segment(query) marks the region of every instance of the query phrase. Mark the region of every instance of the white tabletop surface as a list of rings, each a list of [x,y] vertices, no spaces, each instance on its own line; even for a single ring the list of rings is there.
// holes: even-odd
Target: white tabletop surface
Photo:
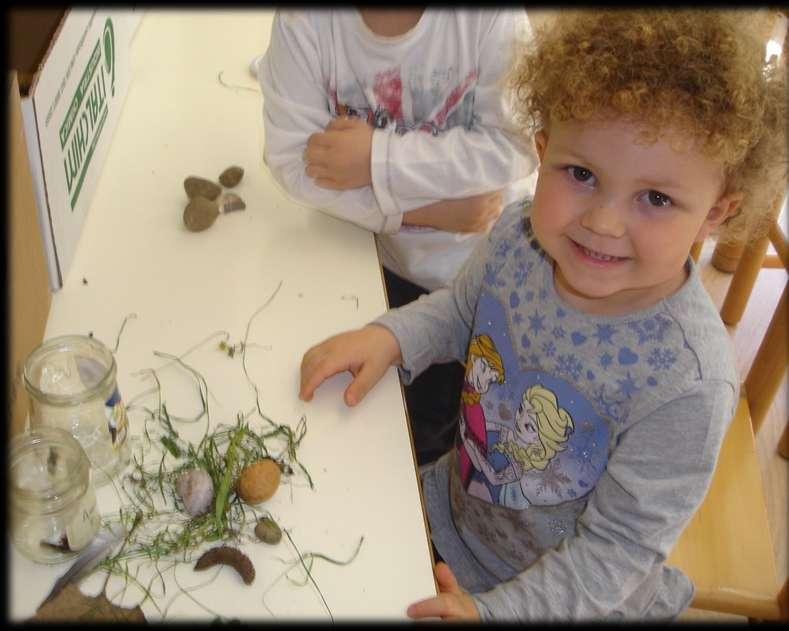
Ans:
[[[296,475],[265,505],[303,551],[319,552],[336,559],[347,559],[364,536],[358,556],[347,566],[315,561],[312,572],[335,619],[403,619],[409,603],[435,594],[428,541],[400,386],[394,367],[357,408],[346,408],[341,398],[350,376],[338,375],[320,386],[312,403],[297,398],[300,360],[306,348],[334,333],[363,325],[386,309],[382,281],[372,234],[291,201],[275,184],[262,163],[262,96],[247,68],[250,59],[267,48],[273,11],[146,10],[132,44],[132,82],[70,272],[53,299],[45,336],[91,333],[113,349],[124,317],[137,314],[125,324],[116,355],[120,393],[129,402],[152,385],[137,372],[147,368],[159,370],[169,411],[187,416],[200,409],[194,385],[175,365],[154,355],[154,350],[184,357],[207,380],[212,423],[234,423],[237,413],[253,409],[256,395],[244,375],[239,355],[231,358],[217,349],[218,337],[199,344],[218,331],[226,331],[231,344],[243,340],[249,324],[246,364],[266,416],[294,428],[303,415],[308,429],[297,456],[313,477],[314,490]],[[229,567],[210,582],[184,565],[176,569],[179,584],[204,584],[186,598],[167,572],[166,594],[141,605],[147,619],[330,619],[316,589],[276,579],[295,554],[284,538],[278,546],[250,545],[244,548],[256,566],[256,582],[245,586]],[[199,234],[186,231],[181,216],[187,200],[181,183],[190,174],[216,179],[225,166],[242,165],[246,174],[235,190],[247,202],[246,210],[219,216],[214,226]],[[30,616],[68,564],[48,567],[28,561],[10,549],[9,614],[16,621]],[[97,491],[101,513],[116,512],[118,499],[110,484]],[[94,590],[98,573],[83,583],[83,591]],[[123,604],[134,604],[134,595],[117,596]],[[280,286],[270,305],[251,318]],[[111,581],[107,596],[120,591]],[[202,424],[194,433],[197,442],[205,428]],[[131,435],[140,432],[132,417]]]

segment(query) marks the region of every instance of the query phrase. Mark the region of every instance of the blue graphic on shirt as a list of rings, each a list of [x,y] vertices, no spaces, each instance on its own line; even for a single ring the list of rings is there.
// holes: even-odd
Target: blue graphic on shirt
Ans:
[[[518,509],[534,505],[556,505],[583,497],[592,490],[607,464],[610,428],[593,405],[575,385],[587,372],[574,354],[559,354],[552,373],[544,372],[536,362],[524,368],[522,352],[524,334],[518,335],[517,344],[512,338],[505,308],[498,300],[483,290],[478,303],[474,337],[488,336],[500,355],[507,379],[482,393],[480,403],[485,424],[487,449],[483,452],[475,442],[463,438],[463,448],[468,454],[473,467],[465,485],[469,494],[492,503]]]

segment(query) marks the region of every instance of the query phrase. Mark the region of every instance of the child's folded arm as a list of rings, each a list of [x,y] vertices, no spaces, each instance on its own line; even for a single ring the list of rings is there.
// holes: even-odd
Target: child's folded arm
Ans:
[[[673,400],[639,421],[623,433],[577,524],[576,535],[567,538],[555,549],[547,552],[533,565],[509,581],[498,585],[490,591],[474,595],[483,618],[500,617],[528,620],[572,619],[604,619],[616,611],[627,618],[635,616],[646,603],[632,604],[634,610],[630,610],[628,600],[640,584],[665,561],[677,539],[703,499],[711,480],[721,443],[732,414],[735,392],[731,383],[724,381],[710,381]],[[689,600],[691,593],[673,591],[672,598]]]
[[[306,174],[303,156],[310,135],[323,131],[333,118],[327,106],[328,99],[321,71],[320,55],[317,45],[317,36],[308,20],[296,14],[279,12],[273,23],[269,48],[260,63],[259,78],[264,101],[264,160],[275,180],[294,198],[334,216],[375,232],[396,232],[400,227],[403,215],[398,211],[383,213],[370,186],[350,190],[338,191],[320,187]]]

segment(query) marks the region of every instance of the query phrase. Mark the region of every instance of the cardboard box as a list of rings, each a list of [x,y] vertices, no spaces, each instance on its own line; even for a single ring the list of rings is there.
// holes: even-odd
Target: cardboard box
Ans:
[[[6,391],[11,435],[16,434],[24,428],[27,410],[27,397],[21,378],[24,362],[31,351],[41,343],[47,322],[51,298],[48,274],[37,216],[38,212],[34,195],[33,179],[30,172],[23,127],[19,89],[15,71],[8,74],[7,95],[7,116],[8,142],[7,151],[9,184],[7,192],[8,260],[8,275],[7,296],[9,305],[7,327],[8,350]]]
[[[130,81],[130,46],[141,16],[136,9],[79,8],[66,10],[60,20],[43,58],[34,72],[29,92],[22,94],[22,110],[30,168],[32,175],[51,288],[54,292],[61,287],[74,257],[81,230],[117,124]]]

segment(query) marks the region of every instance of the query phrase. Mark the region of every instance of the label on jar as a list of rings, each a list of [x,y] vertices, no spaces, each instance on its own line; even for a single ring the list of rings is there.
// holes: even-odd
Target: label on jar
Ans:
[[[107,419],[109,431],[113,447],[117,448],[123,445],[125,441],[127,431],[128,423],[125,407],[122,401],[117,385],[111,396],[105,403],[105,415]]]
[[[73,551],[80,550],[88,545],[98,531],[100,526],[100,516],[97,509],[96,504],[95,494],[92,486],[89,486],[75,510],[73,516],[66,525],[66,536],[69,549]]]

